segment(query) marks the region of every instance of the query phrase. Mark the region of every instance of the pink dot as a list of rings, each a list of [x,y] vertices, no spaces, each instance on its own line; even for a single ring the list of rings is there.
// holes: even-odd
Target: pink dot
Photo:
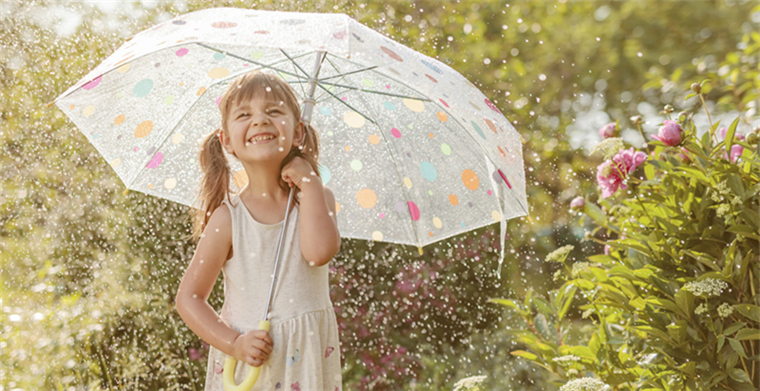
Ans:
[[[386,85],[384,86],[388,89],[391,89],[391,86],[390,85]]]
[[[249,65],[250,64],[246,63],[242,65],[245,67],[248,67]]]
[[[136,152],[138,151],[138,147],[134,147],[133,151]]]
[[[381,219],[385,217],[385,214],[384,213],[380,213],[379,216]]]
[[[445,107],[449,108],[449,106],[443,99],[439,99],[439,100]]]
[[[340,98],[344,101],[347,101],[347,97],[342,97]]]
[[[158,167],[161,163],[163,159],[163,154],[159,151],[151,160],[147,165],[146,168],[151,169]]]
[[[420,218],[420,211],[416,204],[412,201],[408,201],[408,205],[411,217],[413,221],[418,221]]]
[[[181,57],[187,54],[188,53],[188,49],[186,48],[180,48],[174,53],[179,57]]]
[[[97,78],[87,83],[81,87],[81,88],[85,90],[89,90],[94,88],[100,84],[102,76],[98,76]]]
[[[487,193],[489,195],[493,194],[492,193],[491,190],[488,190]]]
[[[221,96],[217,98],[215,102],[217,106],[219,105],[221,98]]]
[[[400,139],[401,135],[400,131],[396,128],[392,128],[391,132],[394,137],[398,139],[399,137]]]

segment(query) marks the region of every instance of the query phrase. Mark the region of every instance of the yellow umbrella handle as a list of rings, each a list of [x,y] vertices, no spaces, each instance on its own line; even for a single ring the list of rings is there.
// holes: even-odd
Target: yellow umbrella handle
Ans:
[[[224,364],[223,377],[224,389],[227,391],[248,391],[252,389],[256,382],[260,373],[261,367],[250,367],[247,375],[243,382],[236,386],[234,377],[237,361],[234,357],[227,357]],[[268,332],[270,329],[270,322],[263,320],[259,322],[259,329],[264,330]]]

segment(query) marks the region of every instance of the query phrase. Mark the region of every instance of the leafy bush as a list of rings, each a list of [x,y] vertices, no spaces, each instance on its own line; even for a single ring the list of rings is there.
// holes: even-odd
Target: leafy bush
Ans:
[[[608,152],[597,176],[603,191],[599,207],[583,199],[572,204],[597,224],[589,238],[605,245],[604,254],[590,256],[586,261],[571,262],[567,258],[574,246],[565,246],[548,255],[547,261],[562,264],[554,278],[564,283],[545,298],[528,296],[522,304],[506,299],[492,300],[520,314],[528,326],[513,333],[529,349],[511,352],[552,372],[559,384],[567,382],[563,389],[579,389],[583,378],[592,374],[614,389],[713,389],[754,390],[760,374],[758,360],[760,333],[760,295],[758,291],[760,226],[760,163],[758,159],[756,130],[745,138],[736,131],[740,117],[725,129],[716,123],[701,134],[685,112],[675,121],[667,121],[661,129],[659,140],[649,141],[646,152],[619,149],[622,139],[603,140],[601,149]],[[570,317],[576,297],[589,331],[588,338],[577,344],[568,344],[565,338],[572,323]],[[700,83],[691,87],[702,99]],[[603,383],[586,380],[592,390]],[[594,237],[602,232],[607,240]]]

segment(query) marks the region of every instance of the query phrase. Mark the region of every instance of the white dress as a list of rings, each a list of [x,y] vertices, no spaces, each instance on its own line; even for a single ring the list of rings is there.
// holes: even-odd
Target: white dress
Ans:
[[[329,296],[328,265],[319,267],[309,266],[302,254],[299,243],[299,206],[291,210],[270,311],[270,333],[273,343],[273,350],[267,362],[262,365],[261,372],[253,390],[282,391],[342,391],[339,336],[335,312]],[[264,315],[282,224],[263,224],[255,221],[238,196],[233,196],[230,201],[224,201],[231,211],[233,256],[223,266],[224,288],[224,303],[220,315],[232,328],[242,333],[258,328],[258,323]],[[223,367],[227,355],[212,346],[209,352],[205,390],[223,391]],[[246,363],[238,361],[235,377],[237,385],[242,382],[249,368]]]

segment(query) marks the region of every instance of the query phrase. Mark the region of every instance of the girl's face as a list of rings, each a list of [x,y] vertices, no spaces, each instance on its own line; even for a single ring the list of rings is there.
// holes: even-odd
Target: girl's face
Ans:
[[[281,162],[288,154],[292,146],[297,146],[301,144],[303,136],[303,126],[300,120],[297,124],[295,116],[284,102],[269,100],[254,96],[251,100],[238,102],[232,106],[228,115],[227,124],[230,139],[223,137],[222,142],[228,153],[234,152],[235,156],[242,161],[256,162],[271,161]]]

